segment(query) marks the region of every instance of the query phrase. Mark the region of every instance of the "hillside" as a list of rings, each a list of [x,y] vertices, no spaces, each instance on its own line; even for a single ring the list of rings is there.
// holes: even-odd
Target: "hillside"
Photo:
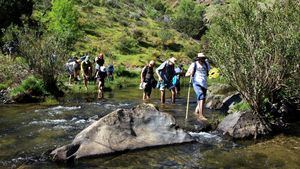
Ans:
[[[112,1],[105,0],[107,1],[94,3],[81,1],[77,2],[76,7],[79,12],[79,22],[82,33],[82,35],[75,45],[72,55],[82,55],[85,53],[95,56],[101,52],[105,53],[107,59],[107,63],[121,64],[127,67],[139,67],[143,65],[148,61],[152,59],[160,61],[172,55],[179,59],[180,62],[186,63],[190,61],[188,55],[192,56],[191,52],[195,52],[200,46],[193,40],[187,36],[178,32],[170,27],[169,24],[170,19],[162,14],[172,14],[173,6],[177,1],[165,1],[161,7],[158,7],[148,2],[123,0],[119,1],[110,0]]]

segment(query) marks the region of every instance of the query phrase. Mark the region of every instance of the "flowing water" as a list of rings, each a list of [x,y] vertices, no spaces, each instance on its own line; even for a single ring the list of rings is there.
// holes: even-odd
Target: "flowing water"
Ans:
[[[202,141],[177,145],[158,147],[120,153],[104,157],[80,160],[71,166],[64,164],[57,164],[48,159],[46,154],[51,150],[59,146],[70,143],[73,139],[75,135],[95,120],[118,108],[130,108],[143,102],[141,99],[141,91],[134,88],[129,88],[106,93],[105,94],[106,99],[99,101],[95,100],[96,95],[71,96],[59,105],[55,106],[43,106],[38,104],[8,105],[4,105],[0,106],[0,168],[36,168],[40,169],[65,168],[87,168],[91,169],[98,168],[254,168],[300,168],[300,159],[299,155],[300,145],[300,141],[299,124],[288,134],[280,135],[268,140],[256,142],[252,141],[243,141],[237,142],[225,140],[213,135],[205,134],[210,140],[206,142]],[[183,89],[180,97],[175,104],[169,104],[170,100],[164,105],[159,105],[159,91],[154,91],[150,102],[158,105],[160,110],[174,115],[179,125],[187,130],[191,130],[195,128],[193,110],[195,107],[195,100],[191,99],[191,105],[189,117],[187,124],[184,119],[185,115],[186,96],[187,90]],[[206,114],[210,119],[219,117],[219,112],[210,111],[206,110]]]

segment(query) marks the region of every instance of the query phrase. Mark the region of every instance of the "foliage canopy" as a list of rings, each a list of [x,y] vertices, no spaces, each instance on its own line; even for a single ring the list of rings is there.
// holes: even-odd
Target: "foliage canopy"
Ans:
[[[250,1],[240,1],[221,7],[218,15],[213,21],[208,34],[209,43],[209,55],[213,61],[219,66],[221,71],[225,77],[242,95],[244,99],[248,102],[255,113],[263,113],[265,103],[272,103],[280,100],[290,98],[299,99],[299,88],[300,81],[299,76],[300,62],[299,49],[300,35],[299,31],[300,27],[300,14],[299,1],[288,0],[286,1],[272,1],[268,3],[264,1],[248,0]]]

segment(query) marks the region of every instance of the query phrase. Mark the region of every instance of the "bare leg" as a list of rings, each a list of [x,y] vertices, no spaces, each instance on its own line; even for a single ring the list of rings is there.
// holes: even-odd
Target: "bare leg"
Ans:
[[[178,91],[176,86],[175,88],[175,93],[176,97],[178,95]]]
[[[69,78],[69,85],[71,85],[72,77],[72,75],[70,75]]]
[[[204,111],[204,107],[205,101],[204,98],[202,101],[201,99],[198,103],[198,107],[197,105],[198,109],[198,118],[204,120],[208,120],[204,117],[203,113]]]
[[[147,93],[143,92],[143,100],[146,100],[146,94]]]
[[[150,99],[150,94],[148,93],[147,92],[146,97],[147,100]]]
[[[164,105],[165,101],[165,90],[162,90],[161,93],[161,103],[163,103]]]
[[[175,99],[176,91],[175,90],[177,89],[173,88],[171,91],[172,97],[172,103],[175,103]]]
[[[88,89],[87,84],[88,78],[84,75],[83,79],[84,77],[84,84],[87,91]]]
[[[194,112],[197,117],[199,113],[199,102],[198,100],[197,105],[195,109],[195,112]]]
[[[99,79],[98,90],[98,99],[102,99],[103,97],[103,90],[102,83]]]

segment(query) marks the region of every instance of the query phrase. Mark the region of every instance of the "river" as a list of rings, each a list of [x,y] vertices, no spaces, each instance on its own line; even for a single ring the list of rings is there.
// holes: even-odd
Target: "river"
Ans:
[[[143,102],[141,99],[141,91],[134,88],[128,88],[105,93],[105,99],[100,101],[95,100],[96,95],[75,95],[66,99],[60,105],[52,106],[45,106],[37,104],[0,105],[0,168],[27,168],[50,169],[57,168],[61,169],[66,168],[87,168],[91,169],[98,168],[254,168],[300,168],[300,137],[299,124],[296,124],[290,132],[275,136],[267,140],[251,141],[240,141],[224,140],[218,143],[192,143],[152,148],[121,153],[104,157],[95,158],[76,161],[72,167],[65,164],[57,164],[46,158],[49,151],[47,151],[71,142],[76,134],[89,125],[92,121],[100,118],[117,108],[130,108]],[[195,119],[192,112],[195,107],[194,95],[192,94],[191,104],[188,123],[184,121],[185,114],[186,96],[187,90],[184,88],[176,104],[169,104],[171,99],[167,99],[165,106],[159,104],[159,91],[154,91],[150,102],[158,105],[160,110],[174,115],[179,125],[187,130],[193,129]],[[216,111],[212,111],[206,110],[206,115],[210,118],[218,118],[220,113]]]

